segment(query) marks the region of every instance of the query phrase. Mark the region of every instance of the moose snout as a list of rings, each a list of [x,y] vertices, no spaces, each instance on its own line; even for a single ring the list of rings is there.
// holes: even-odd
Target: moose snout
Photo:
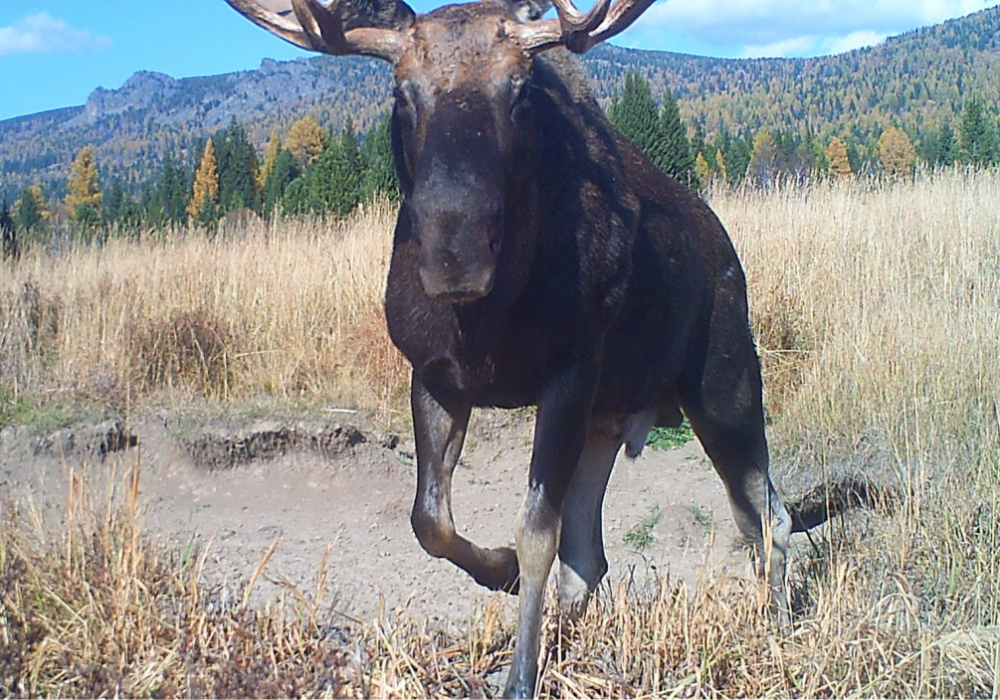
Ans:
[[[433,206],[415,207],[415,226],[420,244],[419,274],[423,288],[430,297],[449,302],[470,302],[487,296],[493,288],[503,225],[502,208],[480,201],[478,206],[470,209],[439,203]]]

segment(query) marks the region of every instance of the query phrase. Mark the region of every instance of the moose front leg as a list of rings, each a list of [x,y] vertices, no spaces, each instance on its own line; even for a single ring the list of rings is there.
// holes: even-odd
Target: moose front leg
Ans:
[[[539,401],[528,489],[516,529],[517,557],[521,573],[518,628],[512,664],[503,697],[524,698],[533,696],[538,668],[539,642],[546,584],[557,550],[560,534],[562,505],[583,449],[589,417],[599,376],[596,364],[578,364],[559,375],[548,387]]]
[[[414,423],[417,459],[417,489],[410,522],[420,544],[431,556],[446,558],[470,574],[479,584],[494,590],[516,592],[518,573],[517,556],[510,547],[491,549],[479,547],[457,533],[454,525],[451,503],[452,476],[461,452],[471,411],[470,403],[451,397],[433,395],[414,372],[411,387],[411,406]]]

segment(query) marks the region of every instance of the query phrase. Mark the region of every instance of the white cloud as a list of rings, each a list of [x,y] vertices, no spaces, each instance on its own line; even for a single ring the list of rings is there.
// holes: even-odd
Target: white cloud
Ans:
[[[111,44],[111,38],[93,35],[89,30],[73,28],[64,21],[53,17],[46,11],[17,20],[9,27],[0,27],[0,57],[22,53],[53,53],[74,52],[105,48]]]
[[[801,36],[761,45],[750,45],[744,46],[740,53],[743,58],[783,57],[801,55],[810,51],[817,45],[817,36]]]
[[[833,54],[844,53],[855,49],[872,46],[883,42],[890,34],[877,32],[869,30],[859,30],[843,36],[827,38],[822,44],[822,53],[827,54]]]
[[[798,0],[661,0],[647,11],[637,23],[637,29],[649,38],[664,30],[688,36],[706,45],[742,47],[742,53],[758,55],[768,51],[772,56],[847,50],[877,42],[890,35],[972,13],[996,5],[996,0],[827,0],[803,3]]]

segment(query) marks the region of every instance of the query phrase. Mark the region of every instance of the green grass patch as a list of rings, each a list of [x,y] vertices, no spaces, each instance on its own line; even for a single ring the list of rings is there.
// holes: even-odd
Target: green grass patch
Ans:
[[[24,395],[19,395],[7,387],[0,387],[0,428],[10,425],[23,425],[31,429],[42,432],[53,431],[68,425],[80,417],[81,411],[71,406],[59,404],[39,404]]]
[[[660,427],[655,427],[648,433],[645,445],[655,450],[664,450],[682,446],[694,438],[694,433],[686,417],[678,428]]]
[[[662,515],[661,509],[659,505],[654,505],[644,517],[631,528],[623,534],[623,543],[627,546],[637,551],[642,551],[651,545],[655,540],[655,536],[653,530],[660,520]]]

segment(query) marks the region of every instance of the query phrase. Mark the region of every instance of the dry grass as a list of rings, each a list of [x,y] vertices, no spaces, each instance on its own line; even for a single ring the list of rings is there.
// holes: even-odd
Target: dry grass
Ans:
[[[711,203],[729,227],[749,274],[754,325],[761,345],[774,441],[783,462],[821,474],[847,463],[890,478],[903,489],[897,507],[834,523],[794,557],[796,631],[783,640],[770,628],[756,585],[707,571],[698,589],[684,592],[664,580],[649,589],[607,588],[575,629],[548,619],[541,693],[553,696],[1000,697],[1000,210],[1000,175],[952,172],[872,191],[843,185],[768,193],[717,193]],[[511,629],[494,606],[487,607],[462,638],[451,638],[418,622],[388,615],[341,638],[323,603],[323,582],[268,609],[247,608],[241,592],[205,591],[199,577],[199,556],[161,550],[141,533],[141,508],[134,499],[137,471],[127,473],[115,505],[89,496],[78,482],[63,527],[51,531],[29,512],[4,502],[0,539],[0,689],[6,695],[136,695],[477,696],[495,691],[495,671],[509,661]],[[392,211],[382,209],[330,232],[303,223],[214,243],[192,234],[23,261],[0,286],[5,315],[0,334],[0,383],[80,393],[81,378],[99,377],[131,398],[280,396],[351,400],[372,410],[389,411],[403,390],[405,371],[384,337],[380,298]]]
[[[245,604],[273,549],[268,550],[242,589],[207,589],[200,572],[211,550],[175,551],[160,547],[144,535],[138,494],[141,468],[133,456],[130,466],[111,479],[102,491],[79,476],[71,479],[64,523],[54,529],[31,509],[0,502],[0,690],[5,696],[250,697],[481,697],[497,692],[498,673],[509,661],[513,630],[496,604],[487,605],[463,637],[449,636],[397,611],[350,630],[324,601],[326,561],[321,561],[314,591],[291,588],[274,603],[260,609]],[[998,521],[992,517],[981,520],[981,531],[964,540],[990,560],[979,573],[978,584],[989,586],[988,602],[959,577],[954,593],[978,596],[982,620],[975,619],[976,600],[962,597],[936,607],[918,579],[920,571],[891,555],[887,561],[875,562],[900,535],[896,528],[877,534],[853,551],[830,551],[807,577],[810,604],[799,613],[796,632],[783,640],[774,635],[757,585],[709,571],[693,592],[662,580],[643,590],[605,587],[580,623],[563,627],[554,615],[546,623],[541,694],[546,697],[848,697],[995,697],[1000,688],[1000,628],[996,627]],[[963,541],[943,531],[909,552],[934,574],[934,547],[943,540]]]
[[[807,437],[814,448],[852,452],[863,442],[876,440],[904,462],[955,445],[996,446],[1000,415],[1000,332],[1000,177],[995,173],[948,172],[880,189],[842,183],[805,190],[790,188],[763,196],[753,192],[725,193],[711,202],[729,229],[748,273],[753,318],[761,348],[770,402],[780,408],[779,432],[795,444]]]
[[[385,413],[396,403],[408,371],[386,336],[382,302],[395,210],[382,202],[340,225],[301,220],[270,228],[257,221],[240,238],[208,238],[196,232],[177,231],[139,241],[118,238],[101,247],[79,247],[57,258],[38,253],[24,260],[0,286],[0,305],[5,321],[0,330],[0,383],[53,392],[60,398],[103,399],[119,410],[128,402],[155,400],[190,401],[192,397],[229,401],[269,396],[285,400],[337,401]]]

